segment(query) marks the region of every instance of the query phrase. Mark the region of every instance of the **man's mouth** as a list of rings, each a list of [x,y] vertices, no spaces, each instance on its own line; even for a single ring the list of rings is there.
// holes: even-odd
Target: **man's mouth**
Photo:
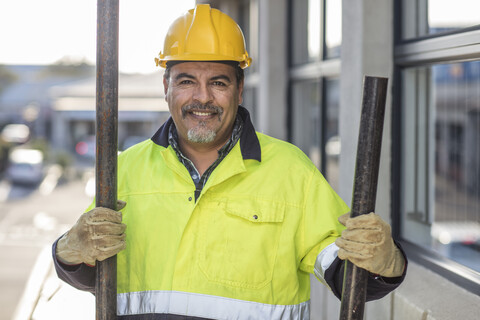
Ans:
[[[222,115],[223,114],[223,110],[219,107],[207,105],[189,105],[182,108],[182,115],[184,119],[185,119],[187,115],[193,116],[195,118],[205,120],[218,116],[220,121],[221,114]]]
[[[202,117],[206,117],[214,115],[215,113],[210,112],[206,112],[192,111],[191,114],[193,114],[195,116]]]

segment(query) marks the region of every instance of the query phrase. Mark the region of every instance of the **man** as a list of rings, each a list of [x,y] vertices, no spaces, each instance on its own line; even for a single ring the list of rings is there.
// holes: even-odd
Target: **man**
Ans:
[[[91,206],[71,229],[53,245],[55,267],[60,278],[80,289],[94,292],[95,262],[117,254],[117,312],[120,319],[309,319],[310,272],[340,297],[343,278],[343,259],[347,259],[371,272],[368,287],[368,300],[380,298],[398,286],[406,274],[406,259],[391,238],[389,226],[373,213],[352,219],[348,218],[348,207],[331,188],[309,159],[298,148],[254,131],[247,109],[242,107],[243,71],[252,62],[246,51],[241,30],[231,18],[207,5],[199,5],[175,21],[170,28],[157,64],[165,68],[164,87],[171,117],[152,138],[124,151],[118,158],[118,199],[123,199],[116,211]]]

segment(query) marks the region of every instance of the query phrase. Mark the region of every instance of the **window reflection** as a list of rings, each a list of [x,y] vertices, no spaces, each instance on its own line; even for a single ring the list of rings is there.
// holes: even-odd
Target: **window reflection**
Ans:
[[[453,5],[451,0],[428,0],[428,31],[430,34],[454,30],[468,27],[480,24],[480,1],[476,0],[455,0]]]
[[[292,87],[292,95],[294,108],[293,111],[293,143],[308,155],[316,166],[320,169],[321,163],[321,91],[320,80],[309,80],[295,82]]]
[[[324,137],[325,145],[325,164],[324,173],[326,178],[333,189],[338,190],[339,184],[339,158],[341,150],[341,143],[339,133],[339,83],[338,79],[325,80],[325,108],[326,108],[324,125],[325,127],[325,139]]]
[[[402,12],[402,38],[407,39],[443,33],[476,26],[480,24],[480,1],[476,0],[460,0],[453,2],[449,0],[401,0]]]
[[[297,0],[293,6],[291,14],[292,16],[291,22],[292,30],[292,44],[291,48],[293,63],[293,65],[298,65],[318,61],[320,60],[321,46],[321,10],[321,0]]]
[[[341,145],[339,135],[339,79],[325,79],[321,80],[315,79],[295,82],[292,87],[293,97],[293,101],[295,108],[293,111],[293,142],[309,156],[313,163],[317,166],[333,188],[338,190],[338,163],[341,150]],[[322,80],[323,82],[323,100],[322,97]]]
[[[404,104],[403,135],[404,209],[405,221],[402,233],[405,238],[433,249],[445,256],[480,272],[480,61],[473,61],[404,70]]]
[[[328,58],[333,58],[340,57],[340,52],[342,37],[342,1],[338,0],[326,0],[326,11],[325,18],[326,22],[325,39],[326,50],[325,57]]]

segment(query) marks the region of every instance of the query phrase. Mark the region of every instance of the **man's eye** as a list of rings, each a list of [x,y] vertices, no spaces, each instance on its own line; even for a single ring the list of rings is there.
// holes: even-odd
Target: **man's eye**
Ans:
[[[190,84],[194,83],[190,80],[182,80],[178,83],[182,85],[186,84]]]
[[[218,86],[225,86],[227,85],[223,82],[219,81],[215,81],[214,80],[213,85]]]

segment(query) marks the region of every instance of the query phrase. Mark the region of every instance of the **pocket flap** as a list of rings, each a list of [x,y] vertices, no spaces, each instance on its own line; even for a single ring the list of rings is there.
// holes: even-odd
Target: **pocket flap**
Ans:
[[[284,218],[285,205],[281,203],[276,203],[272,202],[247,199],[240,200],[239,198],[234,200],[230,199],[225,203],[225,211],[229,214],[237,216],[252,222],[258,223],[273,222],[283,222]]]

